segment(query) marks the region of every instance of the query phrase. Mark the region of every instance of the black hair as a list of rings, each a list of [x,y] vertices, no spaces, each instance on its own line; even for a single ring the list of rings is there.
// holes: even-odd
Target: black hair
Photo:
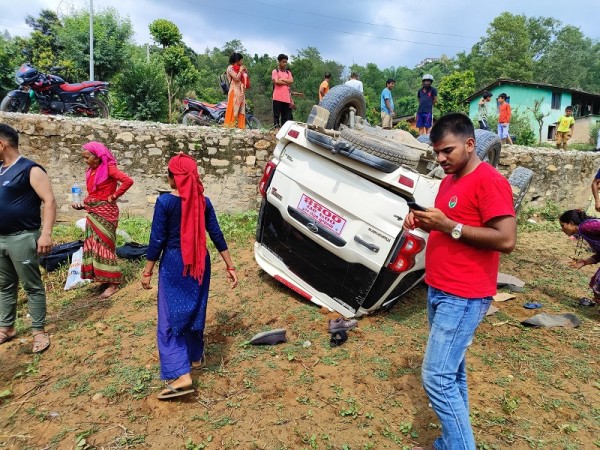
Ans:
[[[235,52],[231,54],[229,58],[229,63],[232,64],[233,64],[243,59],[243,55],[239,53]]]
[[[565,211],[559,218],[560,223],[572,223],[579,226],[582,222],[591,218],[581,209],[574,209]]]
[[[484,90],[482,97],[484,98],[488,98],[492,97],[492,93],[486,90],[485,92]]]
[[[172,171],[169,169],[167,170],[168,174],[169,177],[174,179],[174,175]]]
[[[277,58],[278,62],[282,61],[284,59],[289,59],[287,55],[285,54],[279,54]]]
[[[394,83],[396,82],[395,79],[390,79],[392,78],[388,79],[387,78],[386,85],[386,86],[390,84],[390,83]]]
[[[324,77],[326,79],[330,79],[332,76],[330,72],[325,72]]]
[[[358,73],[356,72],[352,72],[351,74],[351,78],[358,78]]]
[[[506,95],[508,94],[502,93],[498,95],[498,99],[499,98],[507,99],[508,96]]]
[[[4,139],[4,140],[8,141],[9,145],[14,148],[18,148],[19,136],[17,131],[12,127],[6,124],[0,124],[0,139]]]
[[[572,111],[573,110],[573,106],[570,106],[570,105],[566,107],[565,110],[571,110]]]
[[[441,117],[433,126],[430,133],[430,139],[432,143],[438,142],[448,134],[462,137],[466,139],[471,138],[475,138],[474,126],[470,118],[466,114],[455,112],[453,113],[449,113]]]

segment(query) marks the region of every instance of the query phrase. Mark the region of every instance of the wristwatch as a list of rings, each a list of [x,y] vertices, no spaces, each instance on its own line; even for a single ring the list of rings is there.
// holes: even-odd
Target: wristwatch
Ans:
[[[451,232],[451,237],[456,240],[458,240],[461,238],[462,234],[462,232],[463,224],[459,223],[457,223]]]

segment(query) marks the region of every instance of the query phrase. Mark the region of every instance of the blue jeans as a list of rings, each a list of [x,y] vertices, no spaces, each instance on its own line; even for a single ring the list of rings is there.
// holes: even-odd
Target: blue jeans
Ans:
[[[429,287],[428,298],[428,315],[430,331],[422,367],[422,379],[423,385],[442,427],[442,436],[433,443],[436,450],[475,450],[476,446],[470,423],[466,371],[466,352],[472,341],[476,329],[486,313],[492,301],[492,297],[466,299]]]

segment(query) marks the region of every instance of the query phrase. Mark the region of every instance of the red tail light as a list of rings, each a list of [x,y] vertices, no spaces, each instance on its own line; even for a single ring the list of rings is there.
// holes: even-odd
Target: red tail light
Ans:
[[[303,297],[309,300],[313,299],[312,298],[311,294],[308,293],[292,283],[286,280],[282,277],[278,275],[273,276],[275,279],[283,284]]]
[[[259,191],[261,196],[265,197],[267,189],[275,172],[276,164],[271,161],[266,164],[263,175],[259,183]]]
[[[298,130],[290,129],[287,134],[289,136],[293,138],[298,138],[299,134],[299,132]]]
[[[415,256],[423,250],[425,246],[425,242],[424,239],[409,233],[405,233],[403,242],[399,251],[393,261],[390,262],[387,267],[394,272],[403,272],[411,269],[415,264]]]
[[[187,106],[189,102],[189,101],[188,99],[184,99],[183,102],[183,104]]]
[[[408,187],[409,188],[413,188],[414,186],[414,180],[406,176],[402,175],[401,175],[398,181],[398,183]]]

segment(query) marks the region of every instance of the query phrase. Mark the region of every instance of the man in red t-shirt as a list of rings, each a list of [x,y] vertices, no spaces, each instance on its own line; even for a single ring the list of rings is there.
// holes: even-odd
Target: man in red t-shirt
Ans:
[[[420,228],[430,233],[426,249],[426,282],[429,286],[428,299],[428,315],[430,331],[422,368],[422,379],[425,390],[442,426],[442,435],[434,444],[437,449],[476,449],[470,422],[466,376],[466,351],[472,340],[476,329],[486,313],[496,292],[497,275],[499,266],[499,253],[510,253],[516,244],[516,223],[511,189],[506,179],[493,167],[479,159],[475,150],[474,126],[466,115],[458,113],[444,115],[433,127],[429,136],[438,162],[447,175],[441,183],[434,207],[423,211],[410,211],[404,224],[407,229]]]

